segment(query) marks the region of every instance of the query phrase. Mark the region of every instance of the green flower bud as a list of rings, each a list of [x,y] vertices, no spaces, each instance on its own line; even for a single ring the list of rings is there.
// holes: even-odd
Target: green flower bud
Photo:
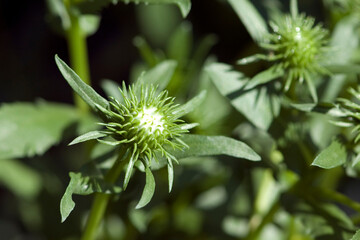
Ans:
[[[104,121],[99,124],[106,128],[101,131],[101,135],[97,140],[103,143],[116,146],[118,145],[127,149],[128,154],[131,154],[125,176],[124,189],[127,185],[135,162],[139,160],[146,166],[150,166],[152,159],[157,160],[157,156],[161,156],[166,158],[169,166],[168,169],[172,170],[172,161],[178,162],[176,158],[167,151],[170,149],[183,149],[188,146],[180,139],[181,135],[187,132],[191,128],[195,126],[194,124],[187,124],[178,118],[182,115],[180,112],[181,106],[174,103],[174,98],[168,96],[167,91],[158,92],[156,87],[152,86],[138,85],[133,85],[127,88],[124,83],[122,89],[119,90],[122,96],[121,101],[110,97],[108,110],[102,107],[97,105],[98,110],[102,113]],[[168,182],[171,189],[172,182]]]
[[[324,75],[329,73],[322,65],[326,58],[325,54],[329,48],[327,47],[328,41],[327,39],[328,31],[318,24],[316,25],[314,19],[303,14],[298,14],[294,16],[288,15],[281,16],[270,23],[273,33],[269,35],[268,39],[269,43],[262,44],[261,46],[268,51],[271,52],[271,56],[267,59],[276,62],[277,66],[285,70],[286,76],[286,82],[284,88],[286,92],[288,90],[293,80],[297,80],[301,82],[304,80],[310,81],[310,75],[319,73]]]

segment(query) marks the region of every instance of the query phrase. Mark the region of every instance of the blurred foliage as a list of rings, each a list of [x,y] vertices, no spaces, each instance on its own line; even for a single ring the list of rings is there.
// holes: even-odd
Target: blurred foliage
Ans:
[[[98,233],[99,239],[168,239],[323,240],[359,240],[360,210],[360,196],[357,190],[360,170],[360,150],[358,141],[359,117],[360,27],[359,0],[297,1],[266,1],[234,0],[182,1],[178,0],[118,1],[71,1],[49,0],[22,5],[6,0],[0,3],[0,25],[5,33],[0,40],[0,71],[3,79],[0,91],[0,182],[1,188],[0,233],[1,239],[79,239],[90,208],[90,196],[77,196],[107,191],[114,194]],[[121,193],[121,183],[108,185],[102,178],[103,172],[109,169],[115,158],[113,148],[90,141],[85,144],[68,147],[68,143],[78,135],[99,128],[92,113],[81,113],[71,102],[70,90],[56,69],[53,57],[56,52],[65,59],[68,55],[63,38],[73,17],[79,17],[80,28],[87,39],[93,84],[91,89],[73,83],[72,87],[90,96],[88,103],[94,105],[108,102],[101,95],[119,97],[119,93],[114,91],[122,80],[151,82],[167,89],[179,104],[194,100],[205,89],[207,93],[199,107],[185,117],[185,121],[199,124],[184,141],[197,146],[182,154],[179,165],[174,165],[174,182],[172,193],[168,193],[168,176],[165,162],[154,163],[152,167],[156,189],[151,202],[143,208],[135,209],[143,190],[145,179],[150,178],[144,165],[138,164],[126,191]],[[246,66],[235,65],[238,59],[244,59],[257,53],[273,57],[274,51],[270,48],[262,48],[260,43],[266,43],[266,35],[277,30],[269,26],[270,20],[289,13],[312,15],[329,33],[326,69],[332,73],[312,76],[314,86],[293,85],[284,93],[282,82],[285,69],[274,69],[272,63],[260,60]],[[244,149],[260,154],[262,162],[240,161],[249,157]],[[60,214],[60,198],[65,193],[61,206],[63,219]],[[162,6],[150,3],[171,3]],[[217,156],[202,156],[211,153]],[[191,103],[187,108],[195,108]]]

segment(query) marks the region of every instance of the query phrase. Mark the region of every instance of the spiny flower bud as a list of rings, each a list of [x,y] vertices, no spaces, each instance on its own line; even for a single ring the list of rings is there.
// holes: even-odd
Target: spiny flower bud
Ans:
[[[319,24],[315,25],[315,21],[312,17],[307,17],[303,14],[298,14],[294,16],[288,15],[281,16],[269,24],[274,32],[268,36],[269,43],[262,44],[261,46],[270,52],[272,56],[268,59],[276,62],[277,66],[285,70],[286,74],[286,82],[284,88],[286,92],[288,90],[293,80],[298,80],[301,82],[305,79],[310,86],[311,82],[310,76],[317,73],[326,74],[329,72],[321,65],[325,59],[325,54],[328,50],[327,46],[328,42],[327,37],[328,31]]]
[[[168,160],[168,164],[172,166],[172,161],[177,162],[176,158],[167,151],[168,147],[175,149],[182,149],[188,146],[178,138],[183,134],[189,131],[187,130],[195,125],[191,124],[185,124],[182,120],[178,119],[181,115],[179,112],[180,106],[174,103],[174,98],[168,96],[167,90],[158,93],[156,87],[152,86],[137,85],[133,85],[128,88],[123,83],[123,88],[119,90],[122,96],[122,101],[112,98],[109,102],[109,108],[106,109],[100,106],[96,106],[104,115],[105,122],[99,124],[106,128],[102,132],[104,137],[111,137],[113,141],[98,139],[100,142],[112,145],[117,145],[124,146],[130,150],[131,158],[126,173],[124,184],[124,188],[126,188],[132,168],[137,160],[141,160],[145,166],[150,166],[152,159],[157,159],[157,153],[159,153]]]

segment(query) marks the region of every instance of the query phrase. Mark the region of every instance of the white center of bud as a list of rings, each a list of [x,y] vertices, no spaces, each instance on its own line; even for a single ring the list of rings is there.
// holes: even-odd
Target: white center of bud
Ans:
[[[157,112],[157,108],[153,107],[149,107],[151,108],[144,108],[140,111],[136,117],[136,119],[138,119],[140,123],[140,128],[145,128],[148,133],[153,134],[158,129],[161,133],[164,129],[164,125],[163,116]]]

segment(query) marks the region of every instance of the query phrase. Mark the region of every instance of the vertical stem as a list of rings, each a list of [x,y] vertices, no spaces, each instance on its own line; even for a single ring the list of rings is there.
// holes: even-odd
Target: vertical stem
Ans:
[[[71,66],[73,69],[86,84],[91,85],[89,68],[86,35],[83,31],[80,26],[80,17],[72,13],[70,0],[63,0],[66,7],[71,20],[71,24],[69,28],[66,32],[66,38],[68,45]],[[74,92],[74,100],[75,104],[79,110],[85,113],[89,111],[89,106]]]
[[[85,228],[81,240],[92,240],[96,238],[96,234],[99,226],[104,215],[109,201],[112,195],[110,194],[96,193]],[[124,156],[126,153],[126,148],[122,148],[119,154],[119,157],[111,168],[105,176],[104,180],[109,183],[115,183],[123,168],[128,161],[132,154],[128,154],[125,158]]]

